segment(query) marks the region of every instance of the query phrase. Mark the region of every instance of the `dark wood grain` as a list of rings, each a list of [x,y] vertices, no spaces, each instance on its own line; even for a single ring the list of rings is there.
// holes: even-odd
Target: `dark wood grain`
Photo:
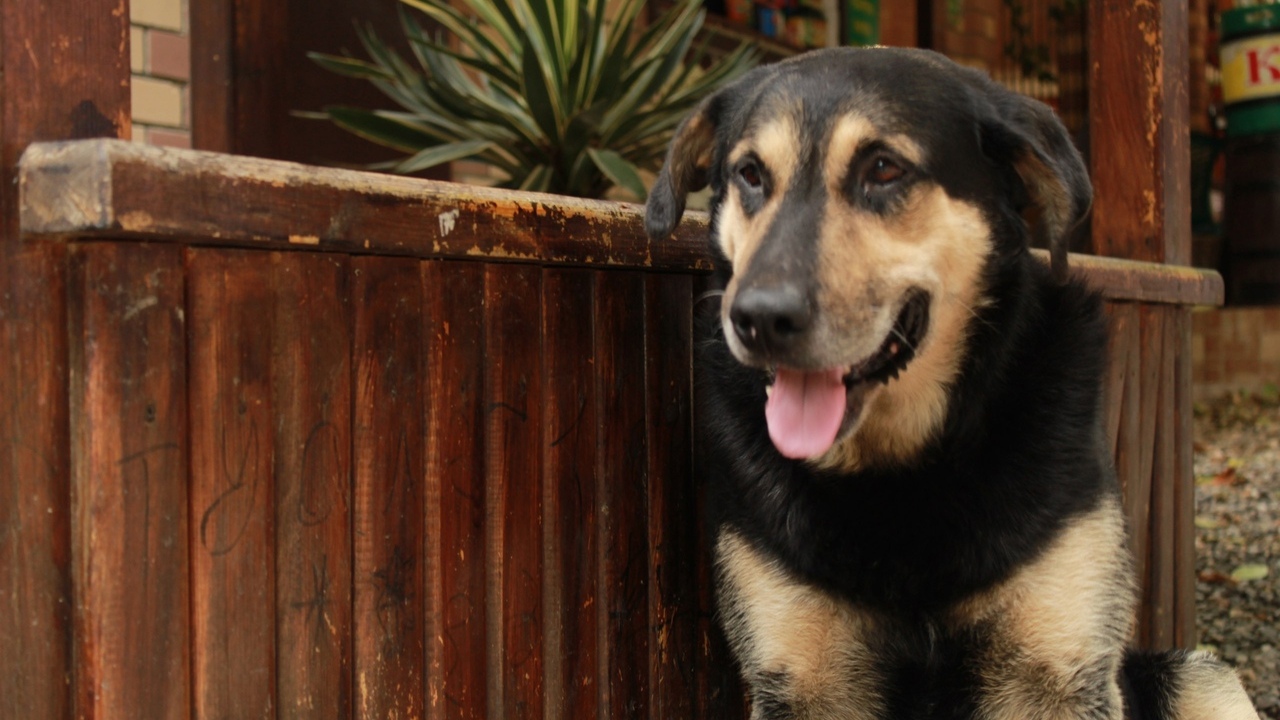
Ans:
[[[8,2],[0,4],[0,231],[0,353],[6,359],[0,373],[0,562],[0,708],[3,720],[34,718],[60,720],[73,716],[72,627],[70,472],[68,426],[67,248],[19,242],[19,195],[16,183],[18,157],[30,141],[130,136],[129,101],[128,14],[125,0],[103,0],[87,6],[78,0],[52,0],[40,3]]]
[[[649,274],[645,279],[645,308],[646,407],[648,439],[649,520],[649,637],[650,718],[695,717],[697,602],[696,558],[698,553],[692,463],[692,278],[687,275]]]
[[[72,673],[72,592],[70,572],[70,468],[68,430],[68,336],[66,330],[66,249],[21,247],[10,235],[0,242],[0,350],[8,360],[0,368],[0,541],[0,604],[7,609],[0,617],[0,717],[6,720],[24,720],[33,716],[58,720],[72,716],[72,694],[65,681]]]
[[[1120,428],[1125,415],[1125,405],[1126,379],[1129,372],[1129,354],[1137,352],[1139,326],[1136,306],[1128,303],[1110,303],[1105,306],[1108,325],[1107,375],[1104,382],[1104,422],[1113,458],[1119,459],[1120,445]]]
[[[1115,433],[1116,443],[1115,466],[1120,486],[1135,563],[1135,571],[1140,587],[1145,587],[1143,579],[1147,572],[1147,540],[1150,494],[1150,474],[1143,475],[1142,417],[1141,413],[1144,388],[1141,361],[1141,341],[1142,335],[1140,306],[1128,303],[1118,303],[1107,306],[1111,318],[1113,338],[1124,345],[1122,354],[1113,352],[1112,358],[1123,356],[1123,372],[1112,373],[1113,378],[1119,377],[1121,387],[1115,388],[1112,403],[1119,402]],[[1150,449],[1149,445],[1144,453],[1149,457]]]
[[[264,717],[277,708],[275,623],[273,433],[274,413],[271,380],[274,297],[270,261],[259,252],[189,249],[187,260],[191,489],[192,648],[194,713],[197,718]]]
[[[1176,620],[1176,598],[1177,583],[1174,576],[1177,549],[1175,523],[1178,517],[1175,502],[1179,480],[1175,474],[1178,469],[1176,442],[1177,438],[1174,378],[1176,369],[1174,354],[1177,328],[1173,315],[1177,309],[1155,308],[1150,311],[1152,328],[1149,339],[1154,351],[1143,361],[1155,363],[1158,380],[1152,391],[1157,397],[1153,414],[1158,427],[1154,437],[1153,450],[1149,543],[1150,553],[1148,583],[1143,615],[1149,629],[1144,647],[1161,650],[1174,648]],[[1149,340],[1144,336],[1144,348]]]
[[[612,273],[596,276],[595,319],[597,420],[599,424],[597,466],[599,514],[597,524],[599,557],[598,654],[600,669],[600,717],[639,718],[648,717],[649,686],[648,529],[648,443],[645,416],[644,306],[645,302],[643,276],[638,273]]]
[[[1130,527],[1143,571],[1139,576],[1143,607],[1139,620],[1139,636],[1144,646],[1153,641],[1157,627],[1154,601],[1161,588],[1156,585],[1157,569],[1154,565],[1162,549],[1157,546],[1159,540],[1154,531],[1159,519],[1159,510],[1154,500],[1170,479],[1157,474],[1157,454],[1164,429],[1158,416],[1163,392],[1162,381],[1164,318],[1159,308],[1139,306],[1140,335],[1137,372],[1127,380],[1135,386],[1138,409],[1138,433],[1136,443],[1127,449],[1138,456],[1137,473],[1125,487],[1130,495]]]
[[[542,278],[543,390],[542,450],[544,487],[544,602],[547,717],[584,718],[597,717],[598,683],[598,588],[598,555],[596,527],[598,516],[596,467],[597,431],[593,305],[594,272],[575,269],[546,269]]]
[[[190,709],[187,480],[186,335],[182,307],[184,286],[181,248],[107,244],[73,247],[69,311],[71,336],[91,340],[73,345],[71,356],[71,404],[73,547],[77,713],[89,718],[187,718]],[[156,677],[171,679],[154,685]]]
[[[414,717],[424,714],[426,655],[425,457],[422,439],[425,435],[424,313],[419,263],[400,259],[362,257],[350,259],[353,315],[353,359],[354,426],[353,435],[354,491],[354,549],[355,665],[357,718]]]
[[[1096,2],[1086,3],[1090,67],[1089,112],[1091,173],[1095,188],[1092,216],[1093,247],[1099,255],[1186,265],[1190,260],[1190,138],[1187,128],[1188,98],[1187,3],[1165,1],[1144,3]]]
[[[1175,484],[1173,525],[1175,536],[1173,579],[1175,596],[1174,617],[1174,645],[1178,647],[1196,647],[1198,643],[1196,627],[1196,567],[1195,486],[1193,464],[1193,401],[1191,331],[1193,321],[1190,312],[1175,309],[1172,313],[1173,335],[1172,339],[1174,402],[1172,422],[1174,462],[1173,480]]]
[[[693,272],[708,272],[712,260],[705,246],[706,216],[690,212],[674,237],[650,243],[641,229],[641,208],[633,205],[499,190],[249,158],[104,141],[34,147],[23,160],[23,230],[29,237],[98,236],[143,238],[158,241],[279,249],[347,252]],[[1179,304],[1221,304],[1223,291],[1220,277],[1211,271],[1073,254],[1069,262],[1108,298]],[[160,203],[153,189],[160,185],[169,189]]]
[[[489,660],[490,718],[539,718],[543,716],[544,678],[543,641],[543,524],[541,478],[542,364],[541,270],[535,266],[485,266],[485,467],[487,531]]]
[[[425,355],[429,362],[427,451],[429,484],[436,488],[437,504],[428,508],[429,546],[433,570],[430,629],[431,660],[430,683],[431,717],[474,720],[486,717],[486,662],[488,635],[486,618],[484,440],[484,268],[481,264],[430,262],[422,264],[422,284],[429,308]]]
[[[276,297],[272,357],[276,494],[276,610],[279,712],[290,718],[350,718],[353,709],[352,508],[352,462],[351,318],[347,262],[338,257],[280,252],[272,257],[272,283]]]

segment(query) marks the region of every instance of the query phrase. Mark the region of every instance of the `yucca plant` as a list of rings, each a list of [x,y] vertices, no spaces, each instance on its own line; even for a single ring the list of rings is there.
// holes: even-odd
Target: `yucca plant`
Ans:
[[[638,169],[656,169],[675,126],[709,89],[744,72],[757,62],[755,53],[744,44],[704,70],[707,43],[690,52],[705,15],[699,0],[678,0],[670,10],[639,27],[642,0],[623,0],[610,20],[605,17],[606,0],[463,0],[464,12],[444,0],[401,0],[434,21],[444,32],[429,35],[415,16],[401,7],[402,24],[417,65],[396,54],[368,28],[358,32],[368,59],[312,53],[312,59],[333,72],[369,81],[401,108],[396,110],[327,106],[320,115],[356,135],[404,153],[403,158],[371,167],[409,174],[455,160],[473,159],[497,168],[509,178],[502,186],[597,198],[617,184],[642,200],[646,194]]]

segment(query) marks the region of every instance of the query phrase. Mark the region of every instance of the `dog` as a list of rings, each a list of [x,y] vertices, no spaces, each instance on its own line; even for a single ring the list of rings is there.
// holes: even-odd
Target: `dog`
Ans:
[[[1107,332],[1100,297],[1067,274],[1067,237],[1088,211],[1093,193],[1084,163],[1053,111],[931,51],[893,48],[820,50],[754,70],[705,99],[677,129],[646,205],[646,231],[654,241],[669,236],[682,217],[687,195],[710,184],[710,233],[719,306],[699,315],[696,381],[711,514],[718,619],[749,692],[752,718],[871,720],[921,718],[1005,720],[1150,718],[1232,720],[1258,717],[1232,670],[1203,652],[1129,652],[1137,594],[1117,483],[1100,419]],[[1028,250],[1038,242],[1051,248],[1047,266]]]

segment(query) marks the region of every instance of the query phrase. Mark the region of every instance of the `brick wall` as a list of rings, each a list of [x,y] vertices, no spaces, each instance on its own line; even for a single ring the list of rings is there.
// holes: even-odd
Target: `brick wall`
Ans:
[[[185,0],[130,0],[131,28],[130,36],[131,50],[133,137],[135,141],[160,145],[187,147],[191,145],[189,98],[190,50]]]
[[[1192,360],[1194,393],[1196,400],[1203,400],[1236,390],[1257,391],[1269,384],[1280,384],[1280,307],[1236,307],[1224,309],[1199,311],[1193,314]]]

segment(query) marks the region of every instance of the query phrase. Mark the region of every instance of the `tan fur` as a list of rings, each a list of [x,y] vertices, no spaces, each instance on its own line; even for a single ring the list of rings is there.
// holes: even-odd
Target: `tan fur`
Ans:
[[[754,217],[748,218],[743,210],[737,184],[730,183],[720,223],[719,244],[739,275],[747,267],[780,206],[783,192],[794,176],[795,164],[800,152],[799,130],[793,117],[788,114],[772,120],[738,143],[729,153],[728,163],[731,168],[745,156],[754,152],[771,174],[774,185],[778,189]],[[737,282],[732,281],[726,291],[726,307],[731,305]]]
[[[1098,701],[1097,683],[1106,678],[1105,694],[1117,720],[1122,717],[1122,702],[1117,679],[1124,645],[1132,630],[1132,613],[1136,599],[1121,512],[1117,501],[1109,498],[1096,510],[1070,524],[1041,557],[996,588],[971,599],[956,609],[955,621],[990,626],[994,645],[982,673],[989,720],[1055,720],[1081,717],[1083,709]],[[1094,668],[1098,674],[1081,676],[1081,668]]]
[[[814,366],[851,366],[874,353],[891,330],[906,290],[917,286],[932,293],[931,328],[915,359],[895,382],[872,390],[860,426],[815,462],[821,467],[844,470],[906,459],[919,450],[945,417],[947,385],[954,379],[964,349],[966,320],[983,302],[978,274],[990,247],[990,230],[977,207],[952,199],[936,186],[924,182],[914,189],[903,210],[885,218],[843,202],[840,188],[856,151],[870,141],[882,142],[911,162],[921,162],[922,149],[904,135],[880,135],[868,119],[851,113],[834,123],[822,175],[830,198],[821,238],[817,325],[813,330]],[[731,183],[720,216],[718,241],[735,269],[722,302],[725,326],[742,277],[777,212],[801,154],[801,139],[796,119],[787,112],[766,123],[735,145],[729,155],[729,166],[751,151],[757,154],[773,176],[774,192],[764,207],[751,218],[742,209],[737,187]],[[725,337],[737,357],[747,355],[731,330]]]
[[[1258,720],[1259,716],[1235,674],[1230,668],[1207,653],[1197,652],[1189,656],[1181,673],[1181,682],[1184,689],[1178,696],[1175,703],[1176,720]]]
[[[788,699],[799,716],[811,720],[870,720],[878,717],[882,707],[875,690],[878,678],[862,640],[873,624],[871,616],[811,586],[799,583],[792,575],[757,550],[735,532],[725,531],[718,538],[716,558],[721,581],[718,590],[722,623],[748,683],[766,673],[785,673],[789,685]]]
[[[796,163],[801,151],[801,138],[796,119],[789,113],[785,113],[761,126],[734,146],[728,156],[728,165],[732,167],[745,156],[754,152],[770,174],[775,191],[760,210],[752,217],[748,217],[743,208],[737,185],[730,182],[720,217],[718,239],[722,250],[736,271],[726,287],[722,305],[726,327],[728,326],[728,313],[738,290],[739,280],[750,263],[778,212],[786,188],[795,175]],[[726,340],[741,358],[742,351],[736,333],[726,332]]]
[[[907,460],[919,450],[941,424],[947,410],[947,388],[954,379],[965,349],[967,321],[985,301],[979,278],[983,261],[991,249],[989,227],[976,207],[951,198],[937,186],[923,184],[914,190],[904,211],[885,219],[841,205],[824,229],[820,266],[825,269],[819,303],[831,317],[828,344],[851,363],[874,353],[893,326],[903,295],[913,286],[928,290],[932,296],[930,328],[914,359],[897,380],[871,391],[859,425],[816,462],[820,466],[843,470]]]

